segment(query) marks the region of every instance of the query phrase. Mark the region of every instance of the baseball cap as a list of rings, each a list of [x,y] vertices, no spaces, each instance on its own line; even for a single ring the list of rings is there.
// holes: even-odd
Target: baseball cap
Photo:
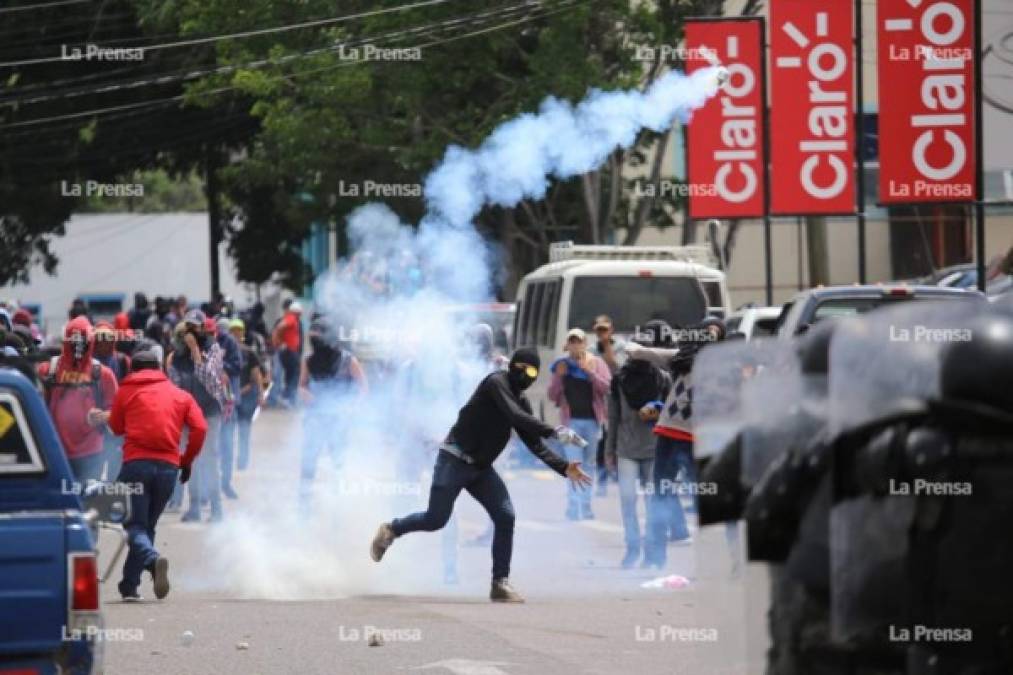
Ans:
[[[600,327],[612,328],[612,322],[611,318],[607,315],[600,315],[595,318],[593,325],[593,329],[597,330]]]
[[[576,337],[582,342],[586,341],[586,334],[584,330],[574,327],[576,328],[572,328],[567,332],[566,339],[568,341],[572,338]]]
[[[155,369],[160,368],[160,361],[158,357],[153,351],[147,350],[142,350],[133,354],[131,358],[131,369],[135,371],[143,369]]]
[[[302,305],[298,301],[294,301],[288,306],[288,311],[299,313],[301,314],[303,310]]]
[[[234,318],[228,325],[229,329],[238,329],[245,332],[245,324],[243,320],[238,318]]]
[[[198,309],[193,309],[186,312],[183,323],[191,325],[204,326],[206,319],[205,313]]]

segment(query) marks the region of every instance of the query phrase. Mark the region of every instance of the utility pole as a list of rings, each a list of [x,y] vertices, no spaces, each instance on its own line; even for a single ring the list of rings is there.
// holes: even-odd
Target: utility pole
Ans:
[[[220,188],[217,175],[217,171],[220,165],[217,149],[210,145],[206,147],[205,166],[205,189],[208,207],[210,280],[210,291],[209,302],[214,302],[220,292],[219,245],[222,240]]]

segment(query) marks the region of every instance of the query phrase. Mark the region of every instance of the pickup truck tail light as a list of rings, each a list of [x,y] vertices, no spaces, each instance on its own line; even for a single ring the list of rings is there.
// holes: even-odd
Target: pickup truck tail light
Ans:
[[[92,553],[76,553],[68,556],[68,567],[70,571],[70,611],[75,612],[99,612],[99,582],[96,555]]]

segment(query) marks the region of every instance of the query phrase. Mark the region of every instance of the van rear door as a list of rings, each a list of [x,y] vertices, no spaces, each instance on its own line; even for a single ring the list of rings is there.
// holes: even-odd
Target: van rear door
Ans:
[[[64,509],[66,497],[60,493],[48,462],[29,423],[29,415],[16,390],[0,387],[0,656],[18,654],[51,652],[60,648],[68,615],[67,596],[67,547]],[[40,412],[41,406],[35,405],[34,413]]]

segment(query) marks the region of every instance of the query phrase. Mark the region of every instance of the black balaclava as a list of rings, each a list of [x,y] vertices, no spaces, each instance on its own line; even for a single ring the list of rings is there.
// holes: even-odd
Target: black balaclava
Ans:
[[[524,364],[532,366],[536,368],[540,368],[540,360],[535,348],[523,347],[516,350],[510,358],[508,372],[508,378],[512,387],[518,391],[522,391],[528,388],[534,383],[535,379],[528,377],[524,370],[516,367],[516,364]]]

